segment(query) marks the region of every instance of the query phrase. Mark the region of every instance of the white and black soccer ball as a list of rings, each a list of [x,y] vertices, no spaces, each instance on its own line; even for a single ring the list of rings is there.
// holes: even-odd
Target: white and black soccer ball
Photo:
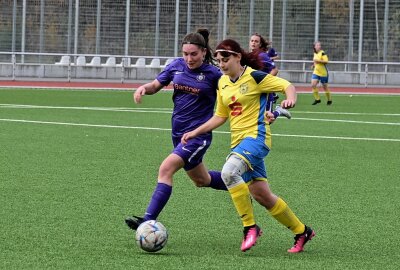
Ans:
[[[156,252],[162,249],[166,245],[168,238],[168,233],[166,228],[161,222],[154,220],[148,220],[139,225],[136,231],[135,239],[138,246],[145,251],[150,252]]]

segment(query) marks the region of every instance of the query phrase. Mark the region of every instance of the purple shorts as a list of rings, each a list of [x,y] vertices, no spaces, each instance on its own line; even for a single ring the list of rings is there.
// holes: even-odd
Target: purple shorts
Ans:
[[[186,145],[181,145],[181,137],[172,137],[174,148],[173,153],[179,156],[183,159],[185,163],[184,168],[186,171],[190,170],[194,168],[201,163],[204,156],[211,143],[212,139],[212,134],[204,134],[192,139],[190,139]]]

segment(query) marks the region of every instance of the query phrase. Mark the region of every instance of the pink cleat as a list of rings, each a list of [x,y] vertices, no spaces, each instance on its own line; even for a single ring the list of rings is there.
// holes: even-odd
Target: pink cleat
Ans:
[[[241,246],[241,250],[244,252],[248,250],[253,246],[255,245],[258,238],[262,235],[262,231],[260,227],[256,225],[249,227],[245,227],[244,232],[244,237]]]
[[[303,251],[304,249],[305,244],[315,236],[315,231],[311,228],[306,226],[305,231],[304,233],[296,235],[294,239],[295,239],[294,246],[287,251],[290,253],[298,253]]]

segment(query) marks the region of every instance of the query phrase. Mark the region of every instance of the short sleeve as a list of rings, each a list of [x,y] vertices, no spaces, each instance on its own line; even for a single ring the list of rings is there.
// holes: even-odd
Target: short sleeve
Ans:
[[[283,92],[284,94],[285,90],[292,84],[290,82],[282,78],[270,75],[266,75],[263,80],[262,79],[258,85],[258,87],[259,91],[264,93],[277,92]]]
[[[329,61],[328,55],[324,52],[322,52],[321,56],[321,60],[325,61]]]
[[[179,71],[179,59],[176,59],[173,61],[168,65],[166,67],[157,77],[156,79],[164,86],[169,85],[169,84],[173,79],[174,75],[176,71]]]
[[[268,52],[268,56],[270,57],[274,57],[278,56],[278,55],[275,50],[274,48],[270,48]]]

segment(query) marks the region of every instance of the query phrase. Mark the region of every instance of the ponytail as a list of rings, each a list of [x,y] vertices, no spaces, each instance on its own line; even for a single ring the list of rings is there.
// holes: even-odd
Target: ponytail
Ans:
[[[203,37],[205,41],[205,43],[206,53],[204,62],[208,63],[209,64],[214,64],[214,60],[212,52],[212,50],[209,45],[209,38],[210,32],[205,28],[201,28],[197,30],[197,33],[201,34]]]
[[[182,41],[182,45],[185,44],[193,44],[206,49],[206,53],[204,61],[205,62],[209,64],[214,64],[214,60],[213,56],[212,51],[209,45],[209,36],[210,32],[205,28],[199,28],[196,33],[191,33],[186,35]]]

